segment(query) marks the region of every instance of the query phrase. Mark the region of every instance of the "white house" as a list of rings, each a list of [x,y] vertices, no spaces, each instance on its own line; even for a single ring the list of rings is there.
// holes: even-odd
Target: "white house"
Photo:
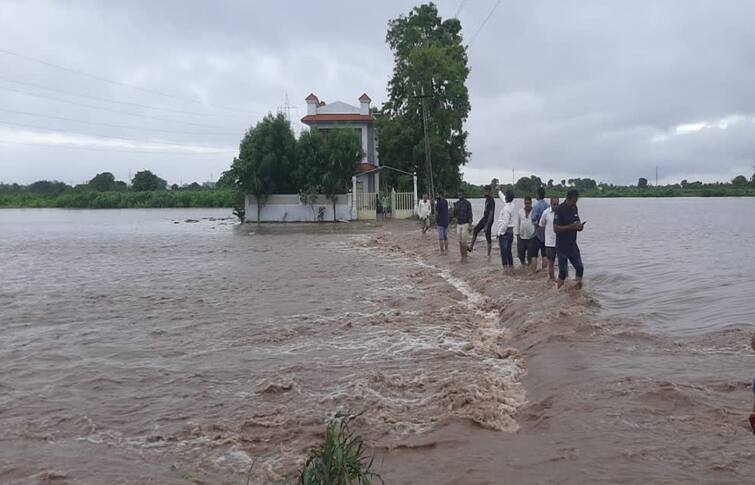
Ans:
[[[362,94],[359,99],[359,107],[351,105],[341,101],[337,101],[327,104],[314,94],[310,94],[306,99],[307,105],[307,115],[300,120],[312,129],[317,129],[326,140],[329,132],[333,127],[352,128],[356,130],[361,140],[363,158],[355,168],[355,172],[358,192],[379,193],[379,171],[376,170],[379,165],[377,150],[377,140],[376,129],[374,125],[375,120],[370,111],[371,100],[367,94]]]

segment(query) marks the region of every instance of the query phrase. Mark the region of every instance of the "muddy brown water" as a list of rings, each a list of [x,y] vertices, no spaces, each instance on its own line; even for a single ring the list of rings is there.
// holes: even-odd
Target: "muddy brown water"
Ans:
[[[737,483],[753,474],[753,438],[742,422],[753,401],[749,383],[753,360],[746,347],[752,322],[753,262],[710,255],[701,272],[716,277],[717,285],[687,266],[687,256],[662,259],[674,242],[627,241],[623,232],[613,251],[605,248],[605,237],[627,228],[621,224],[581,239],[590,288],[582,294],[554,292],[540,276],[500,276],[497,259],[476,252],[467,266],[435,254],[432,237],[421,238],[413,224],[236,225],[223,210],[144,210],[108,211],[0,210],[0,339],[0,428],[0,483],[247,483],[268,483],[292,473],[320,438],[326,421],[339,411],[364,412],[355,423],[377,456],[376,466],[388,483],[526,483],[649,482],[685,483],[694,478],[711,483]],[[747,246],[755,217],[739,219],[740,227],[717,215],[754,206],[746,199],[723,199],[721,210],[692,220],[711,223],[711,243],[732,227]],[[596,227],[614,222],[615,201],[584,201],[579,210]],[[654,247],[665,266],[645,287],[631,275],[624,281],[625,268],[649,271],[643,256]],[[700,297],[678,305],[675,291],[699,277]],[[683,224],[658,232],[667,236],[690,230]],[[679,285],[668,275],[689,275]],[[711,311],[711,300],[728,311]]]

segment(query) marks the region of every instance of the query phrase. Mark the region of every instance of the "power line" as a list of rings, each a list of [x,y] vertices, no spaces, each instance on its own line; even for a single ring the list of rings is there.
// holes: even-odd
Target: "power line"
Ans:
[[[50,132],[65,135],[73,135],[84,136],[94,138],[99,138],[134,142],[164,145],[175,147],[194,148],[203,148],[199,146],[183,145],[172,142],[159,141],[122,137],[118,137],[70,131],[65,131],[27,124],[4,121],[0,120],[0,125],[15,126],[24,128],[28,128]]]
[[[13,140],[6,140],[0,139],[0,144],[11,145],[37,146],[68,149],[74,149],[104,152],[115,152],[141,154],[164,154],[188,156],[201,155],[208,155],[233,153],[235,151],[229,150],[230,151],[196,152],[182,152],[160,151],[137,150],[121,149],[98,148],[83,146],[75,146],[58,144],[44,143],[36,143],[20,142]]]
[[[466,4],[468,0],[461,0],[455,13],[453,17],[458,19],[459,15]]]
[[[127,83],[110,79],[83,71],[66,67],[43,60],[15,52],[0,48],[0,53],[2,53],[20,58],[31,62],[35,62],[50,67],[103,82],[122,86],[141,91],[151,94],[185,102],[199,103],[204,106],[207,106],[203,101],[197,98],[187,98],[176,96],[159,91],[145,88]],[[241,113],[245,113],[245,111],[234,108],[217,106],[219,108],[231,111],[236,111]]]
[[[472,44],[478,35],[492,16],[495,11],[502,1],[503,0],[497,0],[497,1],[478,29],[473,35],[471,39],[467,45],[467,49]]]
[[[110,99],[58,90],[34,83],[10,79],[0,76],[0,80],[10,83],[32,87],[60,94],[94,100],[129,106],[139,107],[139,108],[163,111],[179,114],[184,114],[198,116],[229,116],[226,114],[202,113],[189,111],[179,110],[168,108],[150,106],[138,103]],[[242,116],[239,114],[233,114],[230,116]]]
[[[72,118],[56,116],[4,108],[0,108],[0,112],[2,112],[45,118],[80,123],[117,128],[129,129],[143,131],[149,131],[166,133],[195,135],[199,136],[206,135],[237,135],[240,133],[234,132],[201,132],[191,131],[171,130],[156,128],[147,128],[138,126],[114,124],[101,122],[96,122]]]
[[[18,93],[30,96],[56,101],[87,108],[122,114],[130,116],[167,122],[196,126],[202,128],[216,129],[218,127],[208,125],[159,117],[148,115],[132,113],[116,109],[86,104],[64,99],[12,88],[7,87],[3,87],[4,90]]]

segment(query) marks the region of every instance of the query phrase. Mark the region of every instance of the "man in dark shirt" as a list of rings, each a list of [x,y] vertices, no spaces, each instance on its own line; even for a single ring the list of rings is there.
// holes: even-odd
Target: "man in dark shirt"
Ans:
[[[473,250],[478,235],[481,230],[485,228],[485,234],[487,245],[487,255],[490,256],[492,247],[492,228],[495,210],[495,201],[491,194],[491,185],[486,185],[484,189],[484,196],[485,200],[484,213],[481,219],[474,228],[472,239],[468,249],[469,253]]]
[[[580,220],[576,203],[579,195],[577,190],[573,189],[568,191],[564,202],[558,206],[554,219],[554,229],[556,233],[556,248],[559,268],[558,283],[558,288],[562,287],[568,274],[568,261],[574,266],[576,273],[576,281],[575,288],[581,288],[584,268],[582,263],[579,249],[577,243],[577,233],[583,230],[585,223]]]
[[[435,203],[436,217],[437,231],[441,254],[447,254],[448,250],[448,234],[449,212],[448,202],[444,197],[444,192],[439,190]]]
[[[466,241],[469,230],[469,226],[473,219],[471,203],[465,198],[463,191],[459,190],[458,195],[458,201],[455,203],[454,210],[457,221],[457,234],[459,241],[460,252],[462,262],[466,261],[467,255],[467,248]]]

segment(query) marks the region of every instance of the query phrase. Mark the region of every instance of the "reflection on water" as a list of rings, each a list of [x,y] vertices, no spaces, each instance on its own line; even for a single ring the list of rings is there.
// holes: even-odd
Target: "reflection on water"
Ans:
[[[749,325],[755,322],[755,304],[752,297],[755,292],[755,235],[755,198],[699,198],[635,199],[621,198],[617,199],[581,199],[578,203],[581,219],[589,221],[578,239],[586,269],[585,278],[608,317],[638,320],[647,324],[650,329],[663,332],[686,333],[711,330],[734,325]],[[473,199],[475,217],[482,216],[483,199]],[[498,213],[501,206],[500,200],[496,199]],[[523,203],[517,199],[518,207]]]

